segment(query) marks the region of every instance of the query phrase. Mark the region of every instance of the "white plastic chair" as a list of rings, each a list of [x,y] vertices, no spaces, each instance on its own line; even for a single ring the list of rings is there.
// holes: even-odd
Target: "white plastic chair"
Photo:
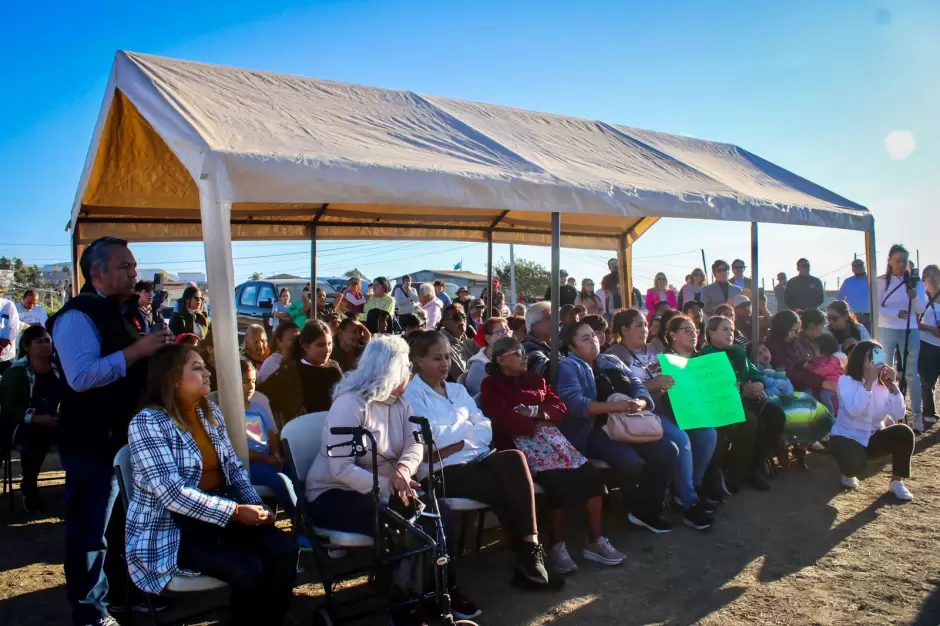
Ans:
[[[121,499],[126,511],[134,494],[134,487],[130,456],[129,446],[125,445],[119,450],[114,459],[113,463],[118,482]],[[166,590],[176,592],[186,593],[211,591],[227,587],[225,582],[210,576],[202,575],[195,576],[174,576],[167,585]],[[148,597],[147,602],[152,622],[155,626],[159,622],[154,608]],[[126,584],[129,589],[131,583],[129,571],[126,570]],[[128,615],[128,623],[132,618],[133,610],[129,610]],[[212,612],[219,607],[215,607],[204,612]]]
[[[287,423],[281,431],[281,441],[287,451],[286,456],[296,482],[295,491],[299,494],[305,493],[304,481],[320,449],[325,421],[328,411],[301,415]],[[346,548],[358,548],[371,547],[374,543],[372,538],[366,535],[345,532],[312,526],[312,521],[306,518],[305,499],[298,496],[297,508],[304,520],[310,522],[309,529],[316,536],[328,540],[331,545]]]

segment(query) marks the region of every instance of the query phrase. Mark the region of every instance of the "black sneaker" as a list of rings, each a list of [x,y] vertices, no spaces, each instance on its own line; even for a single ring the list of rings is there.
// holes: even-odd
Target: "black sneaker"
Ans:
[[[689,509],[684,512],[684,521],[685,525],[700,531],[708,529],[714,524],[714,520],[706,511],[703,504],[699,504]]]
[[[721,472],[721,487],[724,494],[730,496],[735,495],[740,492],[741,486],[739,479],[730,475],[725,472]]]
[[[723,497],[720,499],[713,498],[711,493],[705,487],[700,487],[696,489],[699,502],[709,514],[715,513],[718,505],[723,503]]]
[[[456,587],[450,590],[450,600],[452,616],[457,620],[471,620],[481,615],[482,611],[457,588]]]
[[[705,502],[710,506],[715,506],[724,504],[724,494],[719,486],[711,486],[713,485],[703,486],[697,489],[700,502]]]
[[[628,520],[634,525],[646,528],[652,532],[658,534],[669,533],[672,529],[672,525],[666,522],[658,515],[643,515],[628,513]]]
[[[754,489],[762,491],[766,491],[770,490],[770,485],[761,473],[758,471],[751,474],[748,478],[748,482]]]
[[[524,543],[517,550],[516,570],[527,580],[538,585],[547,585],[549,582],[549,576],[545,566],[546,556],[546,552],[540,544]]]

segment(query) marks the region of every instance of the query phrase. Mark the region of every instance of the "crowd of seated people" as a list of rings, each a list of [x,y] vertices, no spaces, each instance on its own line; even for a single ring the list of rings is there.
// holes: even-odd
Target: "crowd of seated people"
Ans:
[[[329,434],[329,427],[364,426],[376,436],[383,495],[406,503],[428,492],[428,467],[408,416],[427,416],[440,455],[431,471],[449,498],[468,498],[492,508],[513,554],[512,580],[523,589],[553,588],[579,567],[564,520],[571,508],[587,511],[587,533],[580,559],[615,567],[626,557],[606,538],[603,495],[617,487],[625,505],[625,522],[661,534],[673,529],[665,502],[675,502],[685,525],[700,531],[717,524],[719,507],[745,486],[769,490],[767,466],[776,457],[788,426],[787,404],[772,400],[797,394],[826,406],[834,422],[827,444],[839,465],[842,487],[855,488],[867,459],[893,457],[891,492],[901,501],[913,499],[903,480],[910,476],[915,432],[904,423],[905,404],[892,356],[857,321],[847,303],[835,300],[826,309],[781,310],[771,317],[761,299],[754,313],[747,284],[724,261],[715,261],[710,285],[695,271],[679,293],[660,274],[646,296],[647,314],[634,307],[610,310],[610,295],[596,295],[589,279],[563,308],[561,328],[552,327],[552,303],[536,302],[518,311],[494,295],[494,312],[461,289],[453,303],[435,285],[395,285],[378,278],[366,295],[352,278],[335,312],[309,306],[305,312],[286,303],[269,342],[263,325],[246,328],[241,357],[247,464],[237,458],[216,396],[214,339],[199,288],[187,288],[168,329],[124,322],[146,314],[127,243],[109,239],[86,248],[81,267],[91,288],[43,326],[27,328],[20,337],[18,358],[0,381],[0,405],[19,426],[16,441],[23,457],[23,497],[28,511],[42,508],[35,479],[49,446],[67,436],[86,441],[97,432],[107,442],[94,462],[74,457],[66,444],[63,460],[73,497],[97,498],[93,507],[67,506],[69,595],[79,620],[106,620],[111,609],[93,583],[117,575],[99,547],[105,534],[126,545],[127,564],[137,591],[158,595],[181,570],[200,571],[230,583],[237,619],[280,623],[288,606],[295,573],[296,544],[273,526],[275,511],[263,505],[253,484],[272,489],[280,509],[290,512],[298,495],[317,526],[372,534],[371,457],[333,459],[325,451],[342,437]],[[745,420],[716,428],[680,428],[670,393],[676,380],[662,372],[661,354],[682,359],[727,357]],[[283,426],[301,414],[327,412],[322,448],[305,480],[306,494],[292,494],[278,439]],[[123,444],[129,443],[135,490],[127,515],[126,534],[101,523],[113,502],[99,474]],[[916,321],[922,336],[935,340],[938,317],[929,315],[940,287],[940,270],[924,271],[930,298]],[[458,589],[456,568],[450,568],[449,590],[456,618],[473,618],[481,610]],[[119,411],[89,432],[80,430],[97,402],[114,397]],[[623,434],[632,419],[659,426],[641,436]],[[540,532],[536,500],[546,502],[548,529]],[[552,331],[559,330],[559,362],[552,364]],[[95,377],[77,363],[94,363],[110,373]],[[750,335],[754,314],[762,316],[760,337]],[[921,359],[920,372],[939,369]],[[97,342],[81,343],[91,328]],[[82,561],[95,548],[99,561]],[[134,590],[124,608],[139,601]],[[938,350],[922,349],[935,360]]]

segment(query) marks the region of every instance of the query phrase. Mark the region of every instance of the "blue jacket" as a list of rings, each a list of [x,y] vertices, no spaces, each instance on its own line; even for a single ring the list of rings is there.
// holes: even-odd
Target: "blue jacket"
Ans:
[[[559,363],[559,372],[557,384],[557,392],[566,405],[569,412],[559,429],[580,452],[585,453],[588,434],[596,425],[595,416],[588,416],[588,407],[592,401],[597,401],[596,381],[591,366],[572,353],[567,358]],[[600,370],[616,370],[631,382],[631,396],[636,399],[645,399],[651,411],[655,406],[651,395],[641,380],[616,356],[608,354],[601,354],[597,358],[596,364]]]

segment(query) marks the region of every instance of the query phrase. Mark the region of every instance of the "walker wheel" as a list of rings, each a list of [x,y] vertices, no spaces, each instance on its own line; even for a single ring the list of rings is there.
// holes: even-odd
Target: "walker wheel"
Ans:
[[[313,615],[312,624],[314,626],[333,626],[333,621],[330,616],[329,612],[324,609],[316,609]]]

